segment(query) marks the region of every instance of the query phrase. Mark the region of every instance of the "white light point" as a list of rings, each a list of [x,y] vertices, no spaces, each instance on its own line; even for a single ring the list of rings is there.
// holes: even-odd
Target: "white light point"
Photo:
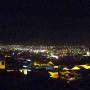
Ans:
[[[58,56],[51,54],[51,58],[52,57],[56,59],[59,59],[59,56]]]
[[[27,59],[25,60],[30,62],[32,60],[29,59]]]
[[[28,66],[24,65],[22,66],[25,68]]]

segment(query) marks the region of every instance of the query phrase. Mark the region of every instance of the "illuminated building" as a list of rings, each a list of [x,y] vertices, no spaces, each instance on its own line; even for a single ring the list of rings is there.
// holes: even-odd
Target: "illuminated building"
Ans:
[[[1,60],[0,61],[0,69],[5,69],[5,61]]]
[[[0,69],[5,69],[5,65],[6,67],[5,63],[5,59],[3,55],[0,55]]]

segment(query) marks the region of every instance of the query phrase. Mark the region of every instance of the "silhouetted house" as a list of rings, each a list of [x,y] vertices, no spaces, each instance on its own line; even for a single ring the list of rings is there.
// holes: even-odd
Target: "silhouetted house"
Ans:
[[[64,64],[70,66],[68,67],[72,67],[74,65],[74,61],[73,56],[66,56],[65,58],[64,56],[63,62]]]
[[[6,58],[6,69],[11,69],[16,70],[20,69],[23,65],[23,60],[22,62],[12,57],[8,58]]]

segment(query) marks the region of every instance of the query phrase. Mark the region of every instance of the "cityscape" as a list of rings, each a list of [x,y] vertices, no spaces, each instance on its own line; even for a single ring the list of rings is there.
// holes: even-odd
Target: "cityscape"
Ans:
[[[90,90],[90,0],[36,0],[5,0],[1,0],[0,5],[0,90]]]
[[[69,83],[80,80],[84,78],[90,77],[90,48],[87,47],[83,45],[79,46],[60,46],[41,46],[43,45],[38,46],[32,45],[33,46],[25,45],[0,45],[0,73],[6,74],[7,73],[11,74],[15,72],[19,75],[28,76],[31,78],[32,78],[32,74],[41,74],[39,75],[43,78],[44,77],[43,73],[47,73],[47,78],[54,79],[58,79],[62,80],[68,84]]]

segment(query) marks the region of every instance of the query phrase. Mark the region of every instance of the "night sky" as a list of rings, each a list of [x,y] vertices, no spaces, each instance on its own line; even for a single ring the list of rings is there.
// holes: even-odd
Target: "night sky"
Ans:
[[[6,1],[1,1],[0,6],[0,41],[3,42],[25,42],[48,43],[84,43],[84,44],[88,43],[90,44],[90,5],[90,0],[59,0],[59,2],[55,0],[14,0],[8,1],[8,0],[5,2]]]

